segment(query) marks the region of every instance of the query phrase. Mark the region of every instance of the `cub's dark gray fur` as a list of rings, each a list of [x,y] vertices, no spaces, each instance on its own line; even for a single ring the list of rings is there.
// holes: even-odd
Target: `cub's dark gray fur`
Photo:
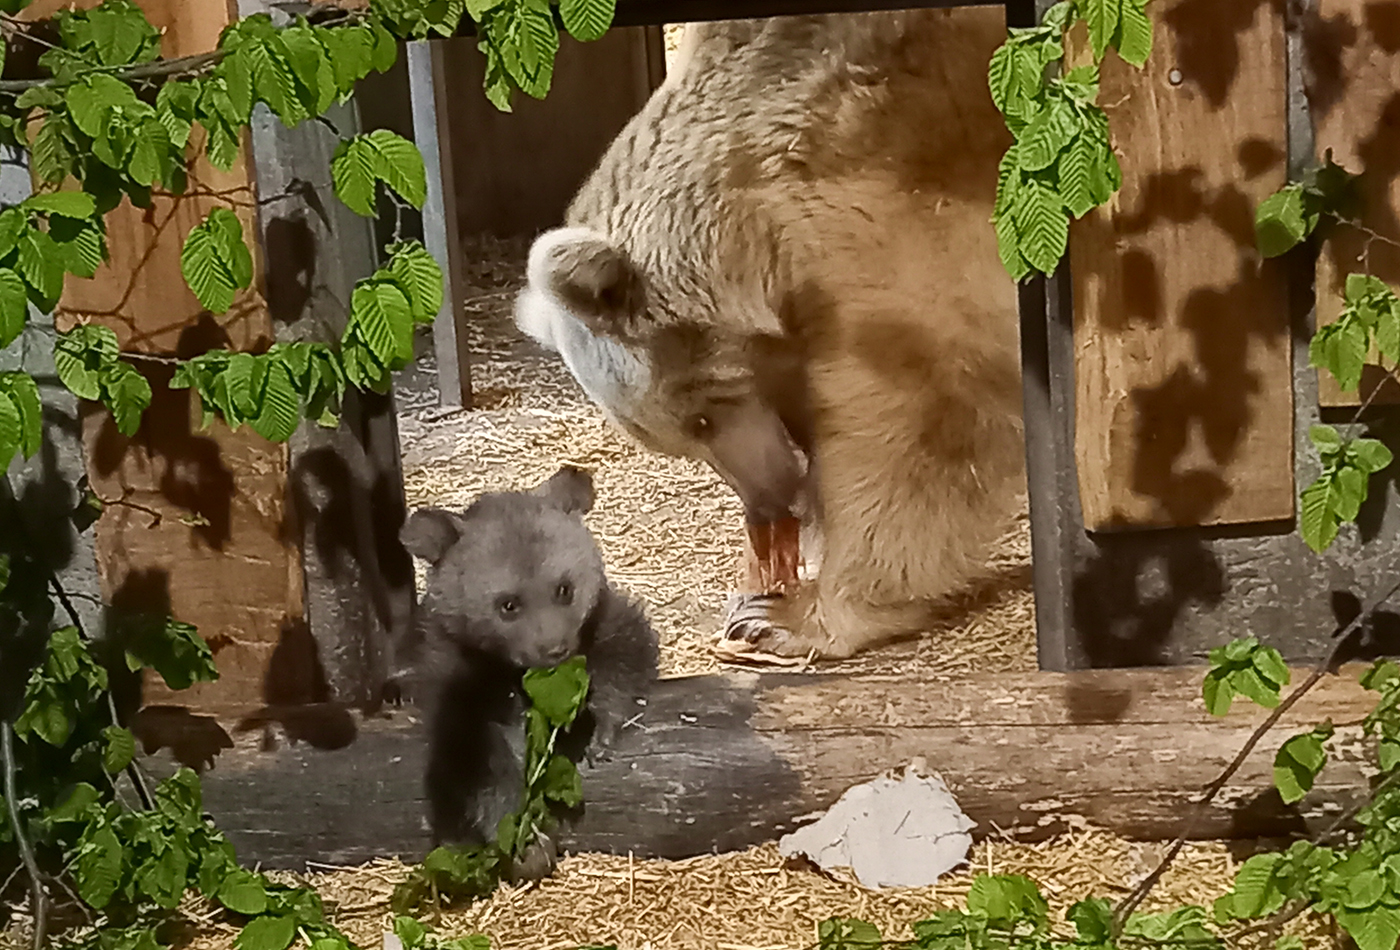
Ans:
[[[553,666],[575,655],[584,654],[592,683],[584,712],[573,729],[568,755],[595,757],[612,742],[624,721],[637,714],[657,675],[658,638],[642,611],[608,583],[598,546],[581,518],[593,505],[593,482],[588,472],[568,465],[532,491],[484,494],[463,512],[424,508],[411,514],[400,534],[407,551],[429,563],[427,585],[408,641],[401,646],[400,667],[428,705],[429,751],[426,784],[434,843],[478,845],[494,840],[499,820],[522,804],[525,700],[520,679],[527,668]],[[552,842],[545,840],[512,876],[538,878],[552,869],[556,853]]]

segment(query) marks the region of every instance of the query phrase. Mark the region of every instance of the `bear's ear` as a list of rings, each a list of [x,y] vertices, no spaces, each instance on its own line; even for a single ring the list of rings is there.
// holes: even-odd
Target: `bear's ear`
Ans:
[[[461,520],[458,514],[444,509],[424,508],[412,512],[399,532],[400,541],[411,555],[422,559],[435,566],[460,538]]]
[[[533,490],[533,494],[543,498],[568,513],[585,513],[591,510],[594,500],[593,482],[590,472],[571,465],[563,465],[559,471]]]
[[[645,333],[647,320],[644,278],[626,253],[600,234],[586,228],[555,228],[537,238],[531,250],[527,272],[530,285],[547,292],[595,333],[627,342],[635,342]]]

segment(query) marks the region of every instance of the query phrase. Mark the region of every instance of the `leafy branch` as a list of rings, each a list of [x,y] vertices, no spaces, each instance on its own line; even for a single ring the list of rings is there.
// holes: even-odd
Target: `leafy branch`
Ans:
[[[405,914],[426,906],[436,907],[445,902],[485,898],[495,889],[505,872],[527,856],[528,852],[556,827],[558,810],[575,808],[582,803],[581,779],[572,760],[554,751],[557,739],[569,730],[584,706],[590,683],[584,657],[577,656],[551,669],[529,669],[522,678],[522,688],[528,700],[525,731],[525,787],[521,809],[502,818],[495,841],[479,848],[444,846],[436,848],[396,887],[391,902],[396,913]]]
[[[1099,66],[1110,49],[1139,69],[1151,53],[1153,29],[1145,8],[1147,0],[1064,0],[1048,8],[1037,27],[1010,29],[1008,39],[993,55],[988,69],[992,97],[1015,140],[1001,161],[993,217],[1001,259],[1009,274],[1018,281],[1035,271],[1048,275],[1056,269],[1066,250],[1071,218],[1077,219],[1106,202],[1122,184],[1121,168],[1112,146],[1107,116],[1099,105]],[[1086,24],[1093,62],[1052,78],[1064,58],[1068,32],[1079,22]]]
[[[1364,272],[1346,275],[1342,311],[1335,321],[1317,328],[1309,347],[1309,365],[1327,371],[1345,393],[1358,391],[1369,355],[1374,351],[1392,381],[1400,361],[1400,297],[1381,280]],[[1299,532],[1313,550],[1323,552],[1334,542],[1343,523],[1354,522],[1369,494],[1370,477],[1390,467],[1394,454],[1382,442],[1369,438],[1345,437],[1330,425],[1313,425],[1308,434],[1322,465],[1322,473],[1300,493]],[[1334,162],[1329,151],[1321,164],[1259,203],[1255,217],[1256,241],[1263,257],[1278,257],[1293,250],[1314,235],[1322,224],[1358,231],[1367,237],[1361,260],[1369,271],[1371,245],[1376,242],[1394,243],[1361,225],[1350,214],[1356,195],[1356,178]],[[1351,419],[1350,427],[1356,427],[1382,388],[1377,384],[1363,400]]]

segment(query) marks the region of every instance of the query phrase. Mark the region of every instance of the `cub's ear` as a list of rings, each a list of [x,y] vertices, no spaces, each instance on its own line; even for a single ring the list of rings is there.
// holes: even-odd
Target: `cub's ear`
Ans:
[[[461,537],[461,516],[448,510],[436,508],[424,508],[412,512],[399,532],[400,541],[411,555],[423,559],[434,566]]]
[[[571,465],[564,465],[558,472],[533,490],[533,494],[543,498],[568,513],[585,513],[591,510],[594,502],[594,492],[591,474],[587,471]]]
[[[530,287],[546,291],[595,333],[627,342],[639,341],[647,329],[645,282],[640,272],[624,251],[596,232],[582,228],[557,228],[540,235],[532,246],[527,270]]]

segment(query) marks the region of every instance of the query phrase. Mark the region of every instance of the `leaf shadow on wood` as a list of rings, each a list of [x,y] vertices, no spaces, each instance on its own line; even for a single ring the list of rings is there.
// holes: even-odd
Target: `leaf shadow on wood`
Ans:
[[[279,639],[269,659],[264,677],[263,696],[266,705],[240,719],[235,730],[241,732],[263,729],[263,750],[275,749],[277,742],[276,726],[290,742],[304,742],[317,749],[328,750],[344,748],[353,742],[357,734],[357,726],[354,718],[344,704],[334,701],[316,640],[305,619],[288,617],[282,622]]]
[[[1221,109],[1226,103],[1241,66],[1240,44],[1242,35],[1249,31],[1262,7],[1272,7],[1282,12],[1284,0],[1183,0],[1170,8],[1162,18],[1174,41],[1176,57],[1172,65],[1181,72],[1184,84],[1198,88],[1214,109]]]
[[[119,662],[126,638],[148,624],[162,624],[172,613],[169,573],[159,568],[129,572],[112,595],[104,613],[104,626],[111,646],[108,665],[111,690],[120,720],[132,730],[148,755],[168,747],[177,762],[198,772],[207,769],[222,750],[233,747],[232,739],[213,716],[192,713],[184,707],[172,704],[144,705],[144,676]],[[229,645],[226,639],[215,637],[207,640],[217,664],[219,653]]]
[[[38,455],[30,461],[28,474],[0,477],[0,555],[8,556],[4,601],[0,605],[0,717],[9,722],[17,714],[32,668],[43,659],[53,621],[70,622],[66,616],[57,619],[48,588],[48,577],[71,566],[77,549],[77,529],[72,518],[80,498],[61,470],[55,434],[69,442],[80,438],[81,426],[76,416],[46,404],[43,408],[44,437]]]
[[[1092,555],[1077,569],[1071,586],[1075,631],[1090,667],[1152,666],[1168,662],[1166,649],[1177,623],[1191,607],[1212,608],[1222,603],[1230,584],[1218,557],[1193,532],[1171,529],[1146,535],[1128,534],[1097,537]]]
[[[233,475],[224,463],[222,446],[212,436],[197,434],[190,391],[169,389],[174,367],[163,365],[143,365],[141,369],[152,387],[152,400],[134,437],[123,436],[106,410],[88,403],[87,410],[100,416],[93,421],[98,431],[89,440],[89,465],[98,495],[106,499],[120,498],[129,487],[121,484],[114,492],[101,485],[102,480],[115,476],[123,479],[124,472],[157,474],[152,487],[160,498],[188,513],[190,536],[215,551],[223,551],[231,538],[233,499],[237,490]],[[150,518],[136,511],[134,518]]]

